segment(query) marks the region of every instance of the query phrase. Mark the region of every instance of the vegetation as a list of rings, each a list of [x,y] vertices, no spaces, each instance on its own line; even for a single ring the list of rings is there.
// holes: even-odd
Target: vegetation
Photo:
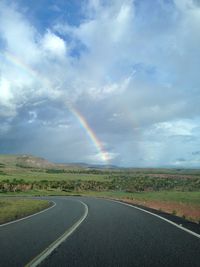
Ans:
[[[179,216],[192,219],[196,221],[200,220],[200,170],[194,169],[163,169],[115,168],[95,168],[85,165],[66,165],[52,164],[43,159],[37,158],[30,156],[6,156],[0,155],[0,193],[3,195],[13,194],[34,195],[71,195],[75,194],[82,195],[88,195],[115,198],[134,203],[168,211],[168,212],[175,213]],[[192,215],[187,212],[193,210],[196,212]]]
[[[141,192],[166,191],[166,190],[173,191],[200,191],[200,178],[196,177],[190,178],[160,178],[145,176],[131,176],[121,175],[123,176],[110,175],[105,177],[101,180],[92,180],[80,179],[77,174],[77,179],[70,179],[62,180],[57,178],[53,180],[49,179],[38,180],[20,179],[12,178],[14,179],[3,178],[5,179],[0,180],[0,192],[16,192],[25,191],[33,189],[46,189],[44,190],[58,189],[61,191],[71,192],[72,191],[111,191],[109,190],[117,191],[133,193],[134,192]]]
[[[42,210],[50,206],[50,203],[47,201],[41,200],[37,200],[25,199],[27,200],[22,199],[4,198],[2,199],[0,199],[0,224],[14,220],[24,217]]]

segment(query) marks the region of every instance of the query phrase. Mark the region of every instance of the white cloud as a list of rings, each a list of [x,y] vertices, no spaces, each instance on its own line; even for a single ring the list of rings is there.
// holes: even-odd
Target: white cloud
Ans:
[[[1,91],[0,98],[0,103],[3,105],[9,106],[10,104],[11,99],[12,101],[13,96],[11,92],[10,85],[9,81],[8,81],[4,78],[3,77],[0,81],[0,93]]]
[[[4,4],[4,2],[0,2],[0,33],[5,43],[6,49],[8,52],[19,57],[24,59],[22,60],[28,64],[36,63],[40,56],[40,52],[37,46],[37,40],[39,36],[34,28],[24,17],[21,13],[17,11],[15,7],[12,5],[9,6]]]
[[[59,37],[50,31],[48,31],[44,36],[42,42],[43,49],[47,52],[47,56],[49,52],[51,56],[62,58],[66,56],[66,46],[64,40]]]
[[[183,136],[188,136],[193,135],[193,132],[198,125],[193,121],[181,120],[177,121],[171,121],[159,123],[155,124],[155,130],[159,132],[160,131],[164,133],[165,135],[170,136],[182,135]]]
[[[14,102],[14,96],[11,89],[11,83],[3,77],[1,77],[0,80],[0,118],[3,117],[14,117],[16,114],[16,110]],[[7,127],[7,122],[6,124],[6,129]]]
[[[94,164],[98,163],[105,164],[109,164],[119,155],[118,153],[104,152],[102,153],[98,153],[90,155],[87,157],[87,161],[92,163]]]

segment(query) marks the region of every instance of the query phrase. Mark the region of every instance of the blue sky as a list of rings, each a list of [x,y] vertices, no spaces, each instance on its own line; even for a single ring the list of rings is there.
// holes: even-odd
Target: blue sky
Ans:
[[[108,1],[92,0],[66,0],[50,1],[0,0],[0,153],[18,153],[38,155],[57,162],[85,162],[95,164],[105,164],[104,158],[98,149],[98,141],[106,152],[110,163],[122,166],[157,167],[167,166],[176,167],[199,167],[200,159],[200,82],[199,74],[200,64],[200,3],[196,0],[112,0]],[[70,107],[78,111],[96,136],[96,145]]]

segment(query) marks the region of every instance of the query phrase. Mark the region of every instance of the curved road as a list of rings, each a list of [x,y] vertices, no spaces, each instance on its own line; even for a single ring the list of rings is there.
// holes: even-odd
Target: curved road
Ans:
[[[80,267],[84,266],[94,267],[98,266],[119,267],[150,266],[154,267],[159,266],[180,266],[199,267],[200,259],[200,239],[156,217],[131,207],[107,200],[83,197],[49,197],[48,199],[57,202],[55,207],[37,215],[18,222],[0,227],[0,266],[25,266],[65,232],[69,229],[86,214],[86,208],[80,201],[84,202],[88,207],[89,212],[86,218],[75,231],[40,264],[40,266],[75,266]]]

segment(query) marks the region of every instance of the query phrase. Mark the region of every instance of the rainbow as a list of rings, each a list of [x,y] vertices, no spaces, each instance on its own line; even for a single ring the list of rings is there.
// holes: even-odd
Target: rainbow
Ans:
[[[102,143],[98,138],[94,131],[89,125],[87,121],[83,115],[76,109],[70,105],[68,105],[68,108],[71,112],[78,120],[83,128],[86,132],[90,138],[90,139],[95,146],[98,152],[101,156],[102,160],[107,163],[109,162],[110,158],[110,157],[107,151],[106,152]]]
[[[13,64],[21,68],[22,70],[23,71],[29,75],[33,78],[37,80],[41,83],[44,84],[49,87],[50,86],[50,81],[43,76],[37,71],[29,66],[29,65],[22,61],[17,57],[14,55],[7,52],[4,52],[4,54],[0,54],[1,55]]]
[[[110,157],[109,153],[105,150],[103,145],[92,128],[91,128],[86,119],[76,108],[71,105],[73,104],[65,104],[68,109],[74,116],[78,121],[87,134],[92,143],[95,147],[102,161],[107,164],[109,163]],[[1,55],[8,60],[13,64],[16,65],[33,77],[33,78],[38,80],[43,83],[49,87],[51,87],[50,81],[48,80],[35,70],[15,56],[7,52],[5,52],[5,53]]]

